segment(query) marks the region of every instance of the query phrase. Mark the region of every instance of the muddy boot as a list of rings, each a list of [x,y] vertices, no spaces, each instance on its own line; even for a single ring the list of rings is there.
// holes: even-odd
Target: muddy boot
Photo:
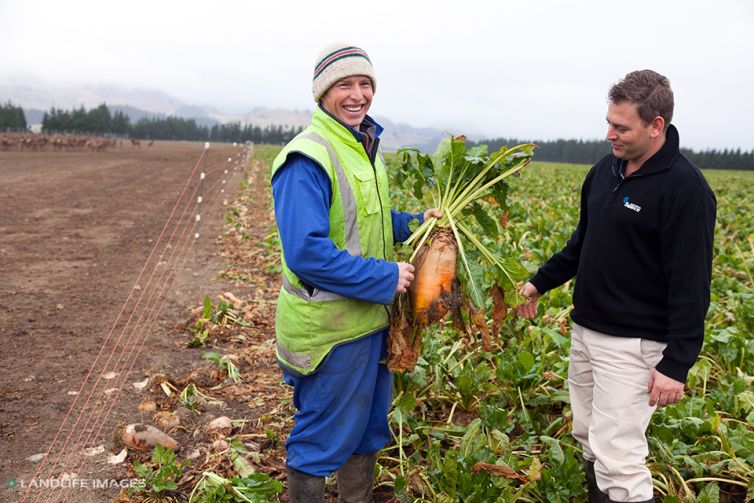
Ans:
[[[588,503],[608,503],[609,501],[608,496],[600,490],[597,484],[594,468],[594,461],[585,461],[588,495]]]
[[[325,477],[320,477],[312,476],[289,467],[286,467],[287,474],[288,496],[289,503],[323,503],[324,499],[324,493]]]
[[[339,493],[339,503],[373,503],[373,487],[374,473],[377,457],[377,453],[371,454],[354,454],[348,460],[336,473]]]

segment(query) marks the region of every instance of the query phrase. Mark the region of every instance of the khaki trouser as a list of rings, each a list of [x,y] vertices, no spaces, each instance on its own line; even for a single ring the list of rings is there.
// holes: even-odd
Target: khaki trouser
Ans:
[[[569,372],[569,391],[573,414],[573,436],[582,446],[585,458],[594,462],[597,485],[611,500],[620,502],[647,501],[653,497],[652,475],[644,463],[649,449],[645,434],[650,418],[656,407],[649,406],[647,383],[651,372],[660,360],[666,343],[637,338],[617,337],[591,330],[574,323],[572,333]]]

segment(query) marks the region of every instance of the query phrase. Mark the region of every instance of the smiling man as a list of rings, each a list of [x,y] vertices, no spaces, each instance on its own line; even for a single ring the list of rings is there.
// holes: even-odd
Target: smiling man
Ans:
[[[313,96],[318,105],[313,114],[311,125],[285,146],[272,165],[272,185],[276,218],[282,249],[282,284],[276,310],[276,354],[286,382],[294,387],[295,424],[286,442],[288,502],[323,502],[324,477],[336,472],[341,503],[371,502],[374,471],[378,452],[391,438],[386,414],[392,399],[392,376],[385,366],[388,310],[396,293],[405,293],[413,278],[413,265],[395,261],[393,245],[409,237],[409,221],[442,216],[435,208],[418,215],[390,210],[387,175],[378,143],[383,128],[368,115],[376,85],[374,69],[365,51],[351,44],[332,44],[317,56],[313,80]]]
[[[653,502],[652,477],[644,462],[648,452],[645,430],[656,407],[676,403],[683,397],[685,380],[701,349],[704,336],[704,320],[709,304],[716,200],[703,175],[679,151],[679,132],[671,123],[675,103],[668,79],[650,70],[632,72],[610,89],[607,118],[607,138],[613,150],[590,170],[582,186],[579,224],[565,247],[546,262],[520,292],[530,300],[518,308],[518,313],[530,319],[536,314],[538,297],[575,276],[573,320],[568,384],[573,414],[573,436],[582,446],[586,462],[589,501]]]
[[[321,100],[322,108],[329,112],[342,123],[353,128],[358,128],[363,122],[370,107],[374,91],[372,80],[366,76],[351,76],[339,80],[324,94]]]

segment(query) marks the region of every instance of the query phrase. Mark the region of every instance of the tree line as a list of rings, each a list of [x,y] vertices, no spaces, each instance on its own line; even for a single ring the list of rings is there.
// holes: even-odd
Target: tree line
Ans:
[[[255,143],[284,144],[288,142],[304,128],[286,127],[279,125],[269,125],[263,128],[249,124],[243,125],[239,122],[214,125],[210,127],[198,125],[195,120],[170,116],[165,118],[142,118],[131,127],[130,136],[137,138],[146,138],[158,140],[192,140],[242,143],[248,141]]]
[[[0,132],[9,130],[14,131],[25,131],[27,128],[27,123],[23,109],[19,106],[15,106],[9,101],[5,104],[0,104]]]
[[[78,109],[66,110],[53,108],[43,113],[42,130],[47,133],[66,133],[110,135],[130,136],[131,128],[130,119],[123,112],[117,111],[112,115],[107,105],[103,104],[88,111],[82,106]]]
[[[606,141],[598,140],[570,140],[534,141],[505,138],[496,138],[471,143],[475,145],[480,144],[485,144],[489,146],[490,151],[495,151],[505,145],[510,146],[529,142],[537,144],[539,148],[535,150],[535,161],[587,164],[593,164],[609,152],[609,146]],[[698,167],[703,168],[747,170],[754,170],[754,151],[741,151],[741,149],[708,150],[696,152],[690,149],[681,148],[681,152]]]
[[[239,122],[209,126],[197,125],[195,119],[172,116],[142,118],[132,124],[129,117],[122,111],[111,112],[105,103],[87,111],[83,106],[69,110],[54,107],[44,113],[42,120],[42,131],[49,134],[83,134],[108,135],[144,139],[231,142],[241,143],[248,141],[256,143],[285,144],[304,129],[277,125],[262,127],[249,124],[243,125]],[[28,128],[22,108],[9,103],[0,106],[0,131],[10,130],[23,131]]]

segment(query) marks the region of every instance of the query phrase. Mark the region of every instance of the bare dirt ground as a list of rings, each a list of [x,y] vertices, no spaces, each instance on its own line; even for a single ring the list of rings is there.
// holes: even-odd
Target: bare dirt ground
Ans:
[[[16,501],[24,494],[21,486],[36,477],[59,476],[61,471],[74,472],[80,450],[104,444],[106,450],[88,471],[88,477],[114,477],[124,471],[103,462],[111,448],[115,423],[147,421],[139,415],[137,405],[141,399],[130,384],[157,373],[183,374],[200,361],[201,350],[187,348],[186,341],[175,336],[193,308],[206,296],[224,292],[228,284],[217,275],[223,266],[218,239],[224,218],[221,198],[232,197],[241,177],[237,170],[224,175],[223,170],[245,160],[241,147],[213,144],[199,169],[208,173],[207,180],[190,182],[187,191],[202,183],[196,194],[204,194],[204,217],[197,225],[200,238],[179,249],[177,238],[172,247],[160,249],[154,246],[203,150],[203,143],[156,142],[154,147],[137,149],[124,145],[103,153],[42,151],[38,152],[0,151],[0,368],[3,374],[0,383],[0,501]],[[147,314],[138,330],[125,331],[122,341],[132,333],[147,338],[139,358],[105,368],[105,357],[121,347],[114,343],[130,311]],[[93,389],[91,408],[97,398],[116,404],[103,423],[98,437],[78,437],[79,449],[72,455],[75,437],[90,414],[82,405]],[[55,446],[60,449],[68,435],[71,440],[67,450],[53,451],[48,460],[29,461],[30,456],[47,452],[76,397],[80,404],[73,410]],[[75,489],[70,501],[106,501],[119,491],[112,489]],[[140,293],[163,292],[156,287],[165,287],[164,304],[153,303],[153,312],[135,302]],[[163,254],[160,265],[155,254],[141,279],[137,279],[152,249]],[[118,377],[94,385],[95,377],[114,368]],[[126,308],[107,345],[107,337],[124,304]],[[157,271],[151,287],[146,283],[150,268]],[[209,173],[228,179],[222,186]],[[169,275],[159,276],[161,267],[171,267]],[[72,428],[77,415],[82,418],[78,429]],[[175,249],[175,263],[165,258]],[[104,347],[97,366],[88,372]],[[176,228],[178,237],[189,226]]]
[[[103,153],[0,152],[0,340],[4,343],[0,362],[5,378],[0,381],[0,501],[54,501],[89,502],[185,501],[207,471],[228,478],[241,474],[236,458],[239,452],[253,471],[285,483],[285,439],[293,424],[291,389],[284,384],[274,356],[274,308],[279,286],[279,262],[267,174],[270,148],[251,158],[239,148],[214,144],[198,165],[203,144],[158,142],[151,149],[123,147]],[[111,484],[137,479],[135,460],[155,468],[149,453],[128,449],[126,458],[117,465],[108,464],[108,455],[121,452],[120,432],[125,424],[142,423],[160,428],[177,440],[176,459],[183,473],[172,478],[178,487],[161,495],[148,490],[131,493]],[[225,367],[201,358],[206,351],[215,352],[238,368],[238,380],[233,380]],[[233,420],[233,428],[213,431],[209,423],[224,416]],[[374,501],[395,501],[390,487],[378,487]],[[328,478],[326,501],[337,501],[335,481]],[[205,317],[201,307],[206,294],[211,300],[211,317]],[[63,482],[63,489],[38,488],[49,480]],[[287,502],[285,490],[272,499]],[[71,487],[74,480],[89,486]]]

